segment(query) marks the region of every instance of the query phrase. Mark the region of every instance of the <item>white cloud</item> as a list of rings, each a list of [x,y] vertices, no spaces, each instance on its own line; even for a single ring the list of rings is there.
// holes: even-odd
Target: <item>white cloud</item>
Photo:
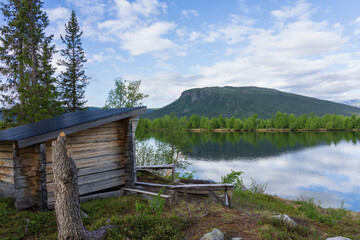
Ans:
[[[48,16],[50,21],[55,21],[61,19],[59,20],[69,19],[71,12],[69,9],[62,7],[58,7],[56,8],[50,9],[46,9],[46,12]]]
[[[308,19],[313,11],[313,9],[311,9],[311,4],[308,3],[304,0],[299,0],[295,6],[286,6],[279,10],[275,10],[271,12],[272,16],[279,20],[283,21],[288,19],[295,18],[299,18],[303,20]]]
[[[173,22],[159,21],[155,17],[161,13],[165,12],[167,7],[165,3],[161,3],[156,0],[138,0],[133,2],[129,2],[125,0],[115,0],[116,10],[116,18],[101,22],[97,26],[100,30],[102,36],[106,36],[110,40],[119,41],[121,50],[129,51],[130,55],[137,56],[150,53],[156,56],[162,56],[175,51],[179,48],[178,45],[165,36],[170,32],[175,30],[176,26]]]
[[[357,17],[353,23],[354,24],[356,25],[356,29],[354,31],[354,35],[359,35],[360,33],[360,17]]]
[[[129,31],[125,33],[121,36],[122,41],[121,48],[128,51],[135,56],[147,53],[167,50],[168,49],[172,49],[176,48],[176,44],[170,40],[161,37],[166,34],[175,27],[175,24],[166,22],[157,22],[150,26],[141,28],[134,31]]]
[[[161,3],[156,0],[137,0],[131,3],[126,0],[115,0],[119,17],[124,18],[130,17],[131,18],[135,16],[141,15],[145,17],[148,17],[152,15],[156,15],[160,13],[161,10],[165,11],[167,7],[165,3]]]
[[[203,42],[212,42],[225,40],[229,44],[234,44],[242,42],[246,39],[248,35],[253,33],[256,29],[251,26],[256,22],[254,20],[246,17],[235,15],[229,15],[229,23],[225,24],[219,24],[216,26],[210,26],[210,30],[203,38]]]
[[[185,89],[197,87],[233,85],[231,86],[255,86],[272,88],[324,99],[335,100],[350,98],[356,98],[359,92],[352,89],[360,89],[360,82],[358,78],[360,74],[360,64],[358,60],[359,56],[356,52],[350,53],[341,53],[349,39],[343,35],[343,26],[337,23],[330,25],[326,21],[318,22],[302,17],[305,10],[312,11],[306,2],[301,1],[297,4],[304,7],[295,7],[297,11],[286,8],[281,9],[282,13],[276,12],[280,18],[296,18],[291,21],[284,22],[280,27],[276,24],[268,28],[254,28],[252,19],[230,18],[228,24],[220,24],[209,27],[212,29],[207,34],[197,33],[196,38],[201,37],[205,42],[226,41],[231,47],[225,52],[235,58],[232,60],[216,62],[208,66],[199,66],[193,74],[186,77],[174,75],[167,77],[177,91],[172,91],[165,95],[150,94],[158,96],[155,102],[161,102],[159,98],[164,98],[164,102],[171,102],[179,96],[181,89]],[[176,33],[184,38],[191,35],[187,30],[180,30]],[[180,78],[192,79],[192,81],[180,81],[183,85],[179,86]]]
[[[121,62],[132,62],[133,60],[132,58],[128,59],[126,59],[118,53],[112,48],[106,48],[105,51],[102,51],[98,53],[94,54],[89,57],[88,58],[88,63],[101,63],[108,60],[115,60]]]
[[[65,33],[65,24],[70,18],[71,12],[69,9],[62,7],[56,7],[58,8],[48,9],[45,10],[48,16],[51,23],[50,27],[48,27],[46,31],[50,34],[54,34],[54,39],[60,39],[60,35],[64,35]]]
[[[182,10],[181,12],[182,16],[188,19],[195,17],[199,17],[199,15],[198,11],[194,10]]]

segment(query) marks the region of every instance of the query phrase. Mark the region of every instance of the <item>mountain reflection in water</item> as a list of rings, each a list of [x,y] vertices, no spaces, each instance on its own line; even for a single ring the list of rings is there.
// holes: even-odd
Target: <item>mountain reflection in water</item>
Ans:
[[[316,132],[282,133],[231,132],[222,133],[204,132],[206,133],[182,133],[181,138],[189,143],[189,150],[186,154],[191,164],[186,171],[196,171],[196,178],[220,181],[221,177],[233,170],[244,171],[243,178],[246,185],[251,184],[251,178],[260,184],[268,184],[266,193],[292,199],[301,197],[314,198],[315,202],[321,201],[321,205],[325,207],[340,207],[343,199],[346,208],[355,211],[360,211],[360,157],[360,133],[354,132]],[[144,135],[142,139],[152,138],[161,141],[166,141],[166,131]]]

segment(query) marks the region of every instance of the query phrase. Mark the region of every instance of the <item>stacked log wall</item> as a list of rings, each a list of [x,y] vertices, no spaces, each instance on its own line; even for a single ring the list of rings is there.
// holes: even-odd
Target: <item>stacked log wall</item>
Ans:
[[[78,180],[80,196],[87,195],[99,191],[115,187],[122,187],[125,183],[125,164],[127,160],[126,146],[128,132],[128,119],[110,123],[83,131],[67,135],[67,151],[74,160],[78,170]],[[52,163],[52,141],[45,142],[46,150],[46,184],[48,205],[51,209],[54,203],[54,181]]]
[[[11,142],[3,142],[1,143],[0,144],[0,197],[15,197],[14,186],[14,171],[13,150],[13,143]]]
[[[36,207],[38,204],[38,197],[41,192],[41,185],[40,178],[41,174],[40,169],[41,156],[40,151],[40,145],[36,144],[31,146],[19,149],[18,149],[14,143],[13,151],[14,167],[14,189],[16,201],[15,200],[15,205],[17,209],[23,209],[31,207]]]

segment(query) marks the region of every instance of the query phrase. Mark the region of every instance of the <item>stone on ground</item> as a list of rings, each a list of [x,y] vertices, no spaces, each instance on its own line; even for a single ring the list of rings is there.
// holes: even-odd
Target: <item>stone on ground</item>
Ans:
[[[297,225],[297,223],[287,215],[286,214],[283,214],[279,215],[273,216],[273,218],[277,218],[277,219],[281,220],[290,225],[295,226]]]
[[[213,232],[210,232],[204,235],[204,236],[199,239],[201,240],[224,240],[224,235],[219,229],[215,228],[211,231]]]

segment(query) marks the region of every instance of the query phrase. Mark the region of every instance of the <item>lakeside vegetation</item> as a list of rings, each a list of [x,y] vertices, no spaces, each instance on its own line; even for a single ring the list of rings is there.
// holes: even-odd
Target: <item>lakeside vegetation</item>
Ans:
[[[137,130],[139,132],[156,131],[172,131],[176,130],[185,131],[190,130],[194,131],[198,130],[209,131],[215,131],[219,130],[224,131],[257,131],[266,130],[270,131],[275,130],[282,131],[319,130],[326,130],[330,131],[339,130],[360,130],[360,117],[355,114],[348,116],[333,114],[326,114],[321,117],[313,114],[304,114],[297,117],[293,114],[287,114],[279,111],[268,119],[264,119],[258,118],[258,114],[254,114],[250,117],[238,118],[233,117],[229,118],[222,115],[210,118],[197,115],[193,115],[189,117],[183,116],[179,118],[172,114],[151,120],[147,118],[141,118],[138,125]]]
[[[360,239],[360,214],[349,211],[341,207],[337,209],[325,209],[311,199],[300,198],[295,201],[291,201],[250,190],[235,189],[233,197],[233,208],[229,209],[211,200],[190,202],[180,201],[173,209],[163,209],[160,215],[156,210],[145,213],[138,209],[137,204],[145,205],[150,203],[139,196],[126,196],[92,200],[81,204],[81,208],[89,217],[83,218],[86,229],[93,231],[107,224],[114,226],[109,229],[104,239],[197,239],[214,228],[220,229],[227,238],[240,237],[251,239],[324,239],[329,237],[340,236],[347,237],[351,239]],[[0,198],[0,239],[57,239],[56,217],[54,211],[39,212],[29,211],[19,211],[14,208],[12,199]],[[287,214],[299,224],[296,226],[291,226],[271,217],[278,214]]]

